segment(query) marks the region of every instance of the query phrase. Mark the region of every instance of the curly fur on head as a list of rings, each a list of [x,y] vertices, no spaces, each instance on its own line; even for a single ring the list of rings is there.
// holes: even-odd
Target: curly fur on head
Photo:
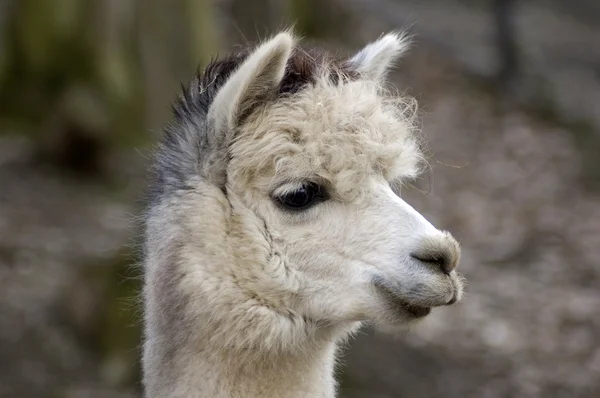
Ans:
[[[201,125],[206,121],[208,111],[220,89],[228,79],[247,58],[252,49],[248,48],[239,52],[211,62],[202,74],[198,73],[188,86],[183,88],[180,96],[173,106],[175,121],[166,128],[156,153],[155,180],[151,187],[151,199],[155,199],[170,189],[184,188],[186,179],[199,174],[219,185],[224,185],[225,179],[218,169],[225,169],[224,163],[212,168],[218,154],[225,155],[228,143],[224,142],[222,137],[212,135],[210,126]],[[371,44],[349,60],[334,59],[332,55],[317,48],[304,49],[299,47],[294,48],[286,64],[284,76],[278,84],[276,99],[286,99],[307,88],[317,86],[321,88],[343,86],[344,82],[361,80],[366,90],[386,97],[386,92],[381,83],[393,61],[405,52],[409,42],[406,35],[390,34]],[[412,98],[387,95],[386,104],[391,111],[398,113],[399,119],[406,123],[405,128],[416,133],[415,118],[418,104]],[[372,70],[365,70],[367,64],[373,64]],[[365,74],[371,78],[364,80]]]
[[[337,344],[368,320],[389,331],[400,330],[427,315],[432,308],[453,303],[462,296],[462,282],[455,270],[461,250],[449,233],[437,230],[393,191],[393,185],[418,173],[421,157],[416,136],[414,100],[396,96],[383,89],[386,73],[407,46],[404,36],[389,33],[346,60],[337,60],[327,54],[301,50],[291,32],[283,32],[257,47],[212,63],[185,89],[174,107],[175,118],[158,144],[146,224],[144,299],[145,303],[144,384],[148,397],[332,397],[336,394],[333,373]],[[307,196],[307,205],[299,208],[289,202]]]

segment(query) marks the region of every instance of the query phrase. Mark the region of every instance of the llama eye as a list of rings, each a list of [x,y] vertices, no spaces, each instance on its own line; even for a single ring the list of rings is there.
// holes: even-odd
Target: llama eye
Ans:
[[[316,203],[318,200],[323,198],[320,187],[316,184],[312,183],[306,183],[294,191],[290,192],[278,197],[277,200],[286,208],[294,210],[300,210],[305,209]]]

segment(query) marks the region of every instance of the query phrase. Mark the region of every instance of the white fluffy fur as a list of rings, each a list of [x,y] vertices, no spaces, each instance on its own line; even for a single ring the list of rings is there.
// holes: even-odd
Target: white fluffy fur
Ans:
[[[148,213],[145,271],[146,337],[143,360],[146,397],[276,398],[330,398],[335,396],[334,364],[337,345],[365,322],[371,322],[386,330],[400,330],[417,319],[396,300],[415,306],[436,308],[461,297],[462,286],[455,270],[445,274],[434,264],[418,262],[411,253],[445,253],[452,269],[458,261],[459,246],[447,232],[439,231],[391,190],[390,184],[417,173],[420,156],[414,133],[412,102],[390,97],[380,87],[379,80],[405,46],[399,35],[388,35],[366,47],[352,59],[365,78],[337,85],[324,77],[303,91],[261,107],[240,124],[238,119],[250,102],[273,92],[282,78],[284,68],[295,41],[289,33],[282,33],[259,47],[226,83],[212,106],[209,120],[219,129],[236,132],[229,145],[226,190],[197,177],[188,179],[186,189],[159,200]],[[294,189],[304,180],[316,181],[328,190],[330,199],[298,214],[282,209],[272,197]]]

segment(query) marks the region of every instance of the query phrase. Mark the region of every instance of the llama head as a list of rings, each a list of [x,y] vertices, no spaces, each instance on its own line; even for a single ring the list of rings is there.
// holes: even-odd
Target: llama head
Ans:
[[[184,248],[190,266],[181,279],[190,295],[199,296],[210,289],[210,304],[237,300],[231,311],[252,306],[253,322],[259,313],[282,318],[281,322],[308,323],[322,327],[369,321],[387,329],[400,328],[428,314],[431,308],[450,304],[461,298],[462,284],[455,270],[459,257],[459,246],[449,233],[437,229],[400,197],[399,188],[404,180],[418,175],[421,159],[414,120],[416,110],[413,100],[392,95],[383,88],[386,73],[407,46],[400,34],[388,34],[343,62],[310,56],[296,47],[295,38],[285,31],[228,64],[221,64],[222,71],[208,69],[202,81],[195,82],[177,107],[178,122],[164,148],[161,196],[169,196],[166,187],[179,185],[173,192],[203,192],[188,203],[180,221],[186,233],[177,247]],[[208,314],[212,320],[231,314]],[[213,90],[211,101],[201,99]],[[208,103],[204,111],[197,104],[203,101]]]

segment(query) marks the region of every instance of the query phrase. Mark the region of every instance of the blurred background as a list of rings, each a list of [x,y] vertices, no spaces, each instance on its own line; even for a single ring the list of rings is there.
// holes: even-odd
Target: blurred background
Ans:
[[[464,302],[433,314],[419,329],[394,339],[365,329],[345,354],[339,373],[342,398],[442,397],[600,397],[600,1],[591,0],[0,0],[0,397],[139,397],[138,349],[140,340],[139,275],[135,268],[137,236],[136,224],[148,161],[147,154],[170,115],[170,105],[180,87],[215,54],[228,52],[294,23],[305,39],[347,55],[390,29],[407,28],[416,35],[416,45],[391,76],[399,89],[419,99],[432,169],[407,193],[408,200],[437,226],[451,230],[463,245],[462,271],[470,282]]]

